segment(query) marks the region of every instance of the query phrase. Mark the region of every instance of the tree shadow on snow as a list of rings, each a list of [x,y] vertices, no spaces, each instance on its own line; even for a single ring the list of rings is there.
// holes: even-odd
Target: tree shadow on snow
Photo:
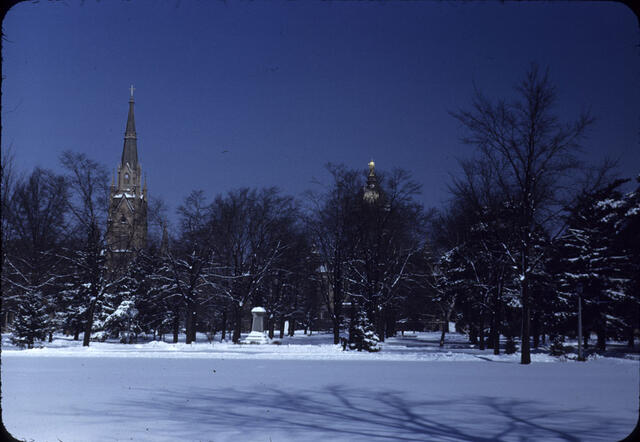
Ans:
[[[565,409],[551,408],[543,403],[481,396],[471,396],[461,399],[437,400],[405,398],[406,393],[381,389],[373,394],[342,386],[336,385],[318,390],[288,391],[282,388],[266,387],[261,389],[207,388],[148,390],[141,392],[146,399],[133,399],[109,405],[109,417],[102,416],[101,420],[111,418],[115,427],[124,420],[137,419],[150,423],[162,422],[162,432],[181,440],[217,440],[216,434],[224,434],[237,440],[255,439],[269,440],[269,434],[274,434],[274,440],[280,440],[283,434],[294,440],[315,440],[329,438],[347,440],[387,440],[410,441],[437,440],[450,441],[549,440],[577,441],[586,438],[611,438],[614,430],[621,431],[623,422],[601,417],[586,408]]]

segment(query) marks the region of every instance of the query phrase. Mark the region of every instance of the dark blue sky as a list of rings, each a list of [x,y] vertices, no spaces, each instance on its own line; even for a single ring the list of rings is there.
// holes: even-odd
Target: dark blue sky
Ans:
[[[424,186],[423,202],[428,206],[439,206],[445,198],[450,173],[457,173],[456,157],[469,155],[473,148],[460,144],[460,126],[447,112],[469,105],[474,83],[488,94],[508,95],[533,61],[548,67],[558,90],[558,114],[571,118],[588,106],[598,119],[585,144],[585,159],[595,162],[608,155],[621,159],[621,173],[634,177],[640,170],[640,70],[638,21],[629,9],[617,3],[595,3],[325,2],[84,1],[17,4],[4,20],[2,148],[13,147],[19,168],[27,171],[36,165],[57,169],[57,156],[65,149],[84,152],[114,170],[121,156],[130,84],[134,83],[139,156],[152,195],[164,198],[173,210],[192,189],[205,189],[210,196],[236,187],[276,185],[294,196],[311,187],[311,178],[326,179],[324,164],[330,161],[363,168],[372,157],[380,169],[407,168]]]

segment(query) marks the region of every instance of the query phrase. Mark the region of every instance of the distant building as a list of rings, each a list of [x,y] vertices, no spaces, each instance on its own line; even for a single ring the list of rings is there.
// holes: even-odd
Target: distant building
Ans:
[[[375,174],[375,164],[373,160],[371,160],[368,165],[369,167],[369,173],[367,179],[367,183],[363,190],[363,198],[364,202],[369,204],[373,204],[378,202],[380,198],[380,191],[377,178]]]
[[[147,218],[148,196],[146,179],[142,188],[142,169],[138,161],[137,144],[134,116],[133,86],[132,86],[121,161],[117,168],[117,179],[112,179],[110,190],[110,200],[108,214],[106,239],[110,265],[129,260],[134,252],[146,247],[147,233]]]

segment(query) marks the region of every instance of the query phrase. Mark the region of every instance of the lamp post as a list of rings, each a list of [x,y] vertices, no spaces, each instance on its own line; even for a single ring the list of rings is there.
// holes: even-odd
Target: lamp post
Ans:
[[[583,351],[582,347],[583,343],[582,332],[582,317],[581,298],[583,290],[583,286],[580,282],[577,287],[578,301],[578,361],[584,361]]]

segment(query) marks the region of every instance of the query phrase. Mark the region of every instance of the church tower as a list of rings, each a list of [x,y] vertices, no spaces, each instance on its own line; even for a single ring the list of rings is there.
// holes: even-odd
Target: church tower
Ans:
[[[380,198],[380,191],[377,177],[375,173],[375,164],[373,160],[371,160],[368,165],[369,167],[369,173],[367,179],[367,183],[363,190],[363,199],[366,203],[370,204],[374,204],[378,202]]]
[[[138,161],[137,144],[134,116],[133,86],[131,86],[128,113],[121,161],[117,168],[117,179],[112,179],[110,190],[110,200],[107,224],[107,245],[109,252],[109,260],[113,263],[130,259],[134,251],[142,249],[146,246],[147,230],[147,214],[148,196],[146,178],[142,187],[142,169]]]

